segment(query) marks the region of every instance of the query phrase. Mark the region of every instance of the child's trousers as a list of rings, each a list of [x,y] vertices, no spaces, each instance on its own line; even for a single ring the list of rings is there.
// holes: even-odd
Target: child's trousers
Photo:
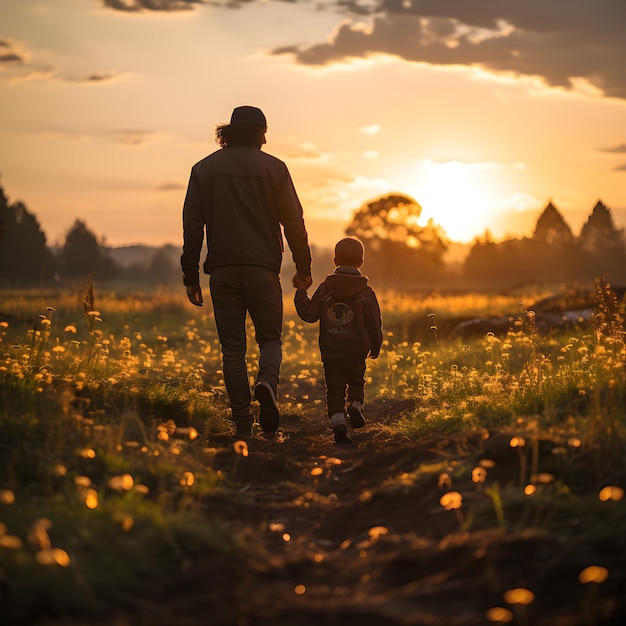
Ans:
[[[327,401],[328,417],[330,418],[333,414],[346,412],[346,405],[353,401],[357,401],[364,405],[364,390],[366,365],[364,360],[356,363],[324,363],[324,367]]]

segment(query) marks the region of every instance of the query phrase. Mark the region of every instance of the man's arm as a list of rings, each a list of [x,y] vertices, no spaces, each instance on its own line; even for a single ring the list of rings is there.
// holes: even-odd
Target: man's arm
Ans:
[[[308,241],[308,237],[303,216],[303,210],[288,170],[285,165],[284,176],[280,190],[279,207],[279,218],[283,226],[285,237],[290,248],[298,277],[306,279],[311,276],[311,253]]]
[[[306,291],[312,284],[312,275],[303,276],[297,273],[293,277],[292,282],[292,286],[298,290],[302,290]]]
[[[199,267],[200,257],[204,236],[204,229],[205,225],[199,184],[192,169],[183,208],[183,252],[181,258],[181,265],[183,273],[183,283],[187,286],[199,286],[200,282],[199,275]]]

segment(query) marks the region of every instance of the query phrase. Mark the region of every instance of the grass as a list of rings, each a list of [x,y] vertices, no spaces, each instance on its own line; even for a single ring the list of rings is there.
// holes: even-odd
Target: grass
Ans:
[[[208,495],[231,489],[227,476],[211,468],[211,437],[230,431],[218,341],[210,309],[191,310],[180,293],[133,294],[95,293],[91,283],[73,292],[4,293],[0,310],[0,581],[12,602],[1,606],[0,616],[20,619],[39,614],[95,614],[106,601],[121,601],[119,589],[139,589],[165,568],[184,568],[193,554],[204,553],[219,562],[235,561],[243,540],[224,524],[202,518],[202,503]],[[568,518],[586,526],[589,535],[607,536],[626,523],[622,486],[626,483],[626,408],[624,312],[606,284],[598,283],[595,325],[544,337],[534,327],[532,312],[519,307],[520,297],[381,295],[386,337],[380,359],[368,363],[367,403],[408,401],[399,417],[384,426],[396,436],[452,438],[462,432],[489,438],[491,458],[468,459],[456,464],[450,480],[465,496],[458,522],[463,528],[478,527],[568,529]],[[286,412],[299,413],[323,383],[315,326],[301,323],[286,300],[282,401]],[[517,320],[510,332],[497,336],[491,332],[466,342],[447,337],[439,328],[442,318],[477,314],[510,316]],[[429,342],[409,341],[406,328],[411,318],[429,326]],[[414,481],[441,471],[436,467],[415,472]],[[256,346],[251,344],[249,356],[254,362]]]

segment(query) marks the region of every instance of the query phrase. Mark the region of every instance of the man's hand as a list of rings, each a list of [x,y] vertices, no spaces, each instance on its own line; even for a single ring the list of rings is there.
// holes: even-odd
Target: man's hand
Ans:
[[[292,284],[296,289],[303,290],[307,290],[312,284],[312,276],[310,275],[306,276],[296,273],[292,280]]]
[[[188,298],[191,303],[196,306],[203,306],[203,298],[202,291],[200,285],[190,285],[186,287],[186,289]]]

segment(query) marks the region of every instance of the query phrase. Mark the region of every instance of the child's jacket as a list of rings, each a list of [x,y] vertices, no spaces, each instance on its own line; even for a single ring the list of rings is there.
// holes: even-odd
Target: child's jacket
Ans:
[[[380,308],[374,291],[368,284],[368,278],[360,273],[359,269],[348,266],[341,266],[336,269],[334,274],[328,275],[310,299],[305,290],[297,290],[294,299],[295,306],[299,316],[306,322],[320,322],[319,342],[322,362],[347,363],[363,360],[367,357],[377,358],[382,344],[382,322]]]

